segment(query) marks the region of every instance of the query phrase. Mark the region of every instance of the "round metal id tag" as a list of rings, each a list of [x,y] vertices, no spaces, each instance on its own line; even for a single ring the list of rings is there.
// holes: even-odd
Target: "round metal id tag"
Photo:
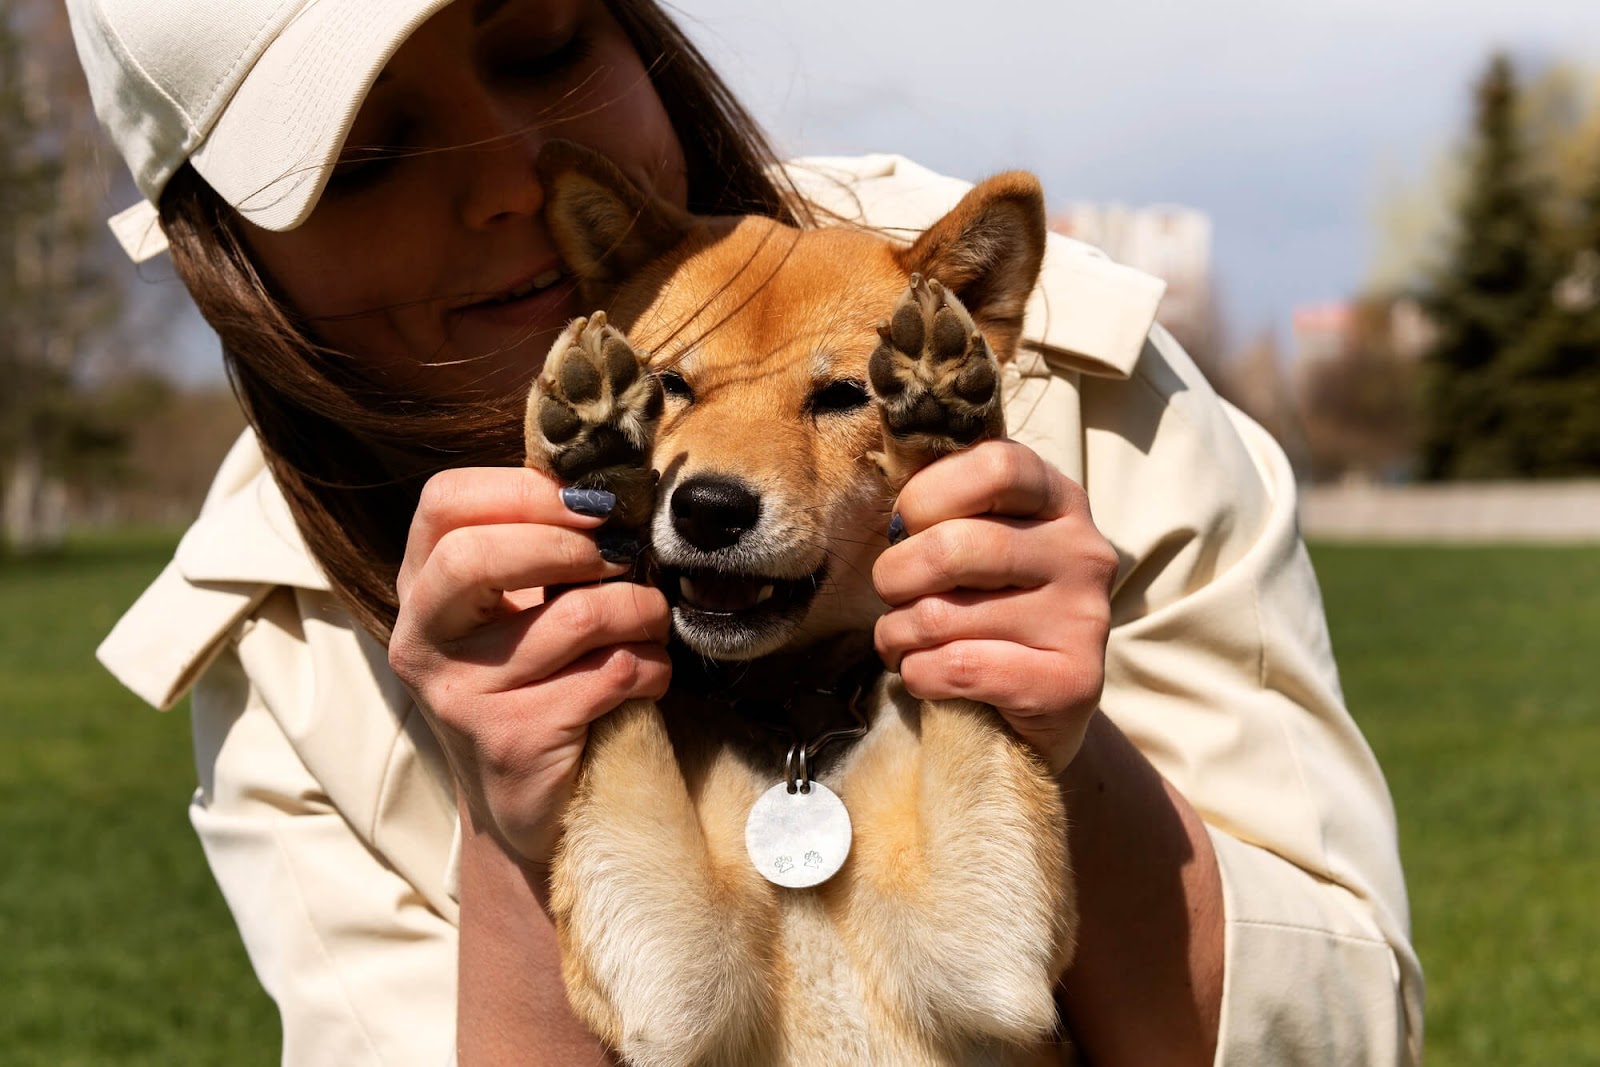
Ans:
[[[779,782],[756,800],[746,820],[745,835],[748,854],[758,871],[771,882],[789,888],[809,888],[825,882],[840,869],[848,855],[853,835],[849,815],[841,799],[820,782],[810,781],[807,791],[790,791],[787,783]]]

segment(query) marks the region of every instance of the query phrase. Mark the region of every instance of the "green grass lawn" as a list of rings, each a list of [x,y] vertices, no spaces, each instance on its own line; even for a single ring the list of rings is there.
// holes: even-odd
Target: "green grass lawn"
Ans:
[[[1419,951],[1429,973],[1429,1065],[1600,1064],[1600,771],[1600,549],[1444,549],[1323,546],[1315,550],[1350,702],[1385,766],[1399,811]],[[0,835],[7,860],[0,886],[0,1055],[6,1065],[269,1065],[278,1059],[274,1012],[254,981],[185,816],[193,781],[185,713],[158,715],[119,688],[92,660],[93,645],[171,553],[171,537],[128,535],[78,544],[52,560],[0,563]]]
[[[1444,549],[1323,546],[1314,551],[1349,703],[1381,760],[1396,801],[1411,897],[1415,943],[1427,972],[1429,1064],[1600,1064],[1600,764],[1600,549]]]
[[[186,818],[186,804],[195,784],[186,713],[157,714],[120,687],[91,657],[95,644],[170,555],[174,537],[133,535],[77,545],[55,558],[23,562],[0,559],[0,838],[5,844],[0,892],[0,1063],[46,1067],[125,1065],[273,1065],[279,1056],[275,1011],[258,986]]]

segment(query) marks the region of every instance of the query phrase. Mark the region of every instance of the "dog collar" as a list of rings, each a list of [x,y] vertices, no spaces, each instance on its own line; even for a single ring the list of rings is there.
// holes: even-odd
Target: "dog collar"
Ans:
[[[809,788],[824,750],[836,742],[864,735],[869,722],[863,704],[884,669],[870,643],[870,635],[848,635],[803,650],[745,662],[711,662],[676,643],[668,648],[673,661],[673,692],[688,697],[723,721],[719,724],[735,737],[744,739],[757,751],[782,751],[785,783],[794,788]]]

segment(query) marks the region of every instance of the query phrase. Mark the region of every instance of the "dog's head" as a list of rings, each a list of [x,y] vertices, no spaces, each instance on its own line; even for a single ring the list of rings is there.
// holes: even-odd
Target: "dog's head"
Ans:
[[[650,536],[681,641],[715,659],[749,659],[840,632],[868,630],[884,608],[869,580],[873,562],[885,546],[892,499],[874,459],[885,433],[867,385],[868,361],[879,341],[878,329],[915,271],[938,279],[964,303],[1001,361],[1010,359],[1018,342],[1025,303],[1039,272],[1045,237],[1041,190],[1031,174],[1010,173],[985,181],[908,247],[849,226],[799,230],[762,217],[696,217],[641,194],[607,159],[577,146],[555,142],[540,155],[548,225],[587,306],[600,307],[650,359],[667,397],[650,462],[662,474]]]

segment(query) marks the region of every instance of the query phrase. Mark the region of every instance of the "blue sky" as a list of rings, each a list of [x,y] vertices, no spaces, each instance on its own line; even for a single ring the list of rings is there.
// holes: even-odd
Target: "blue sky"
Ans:
[[[939,170],[972,179],[1017,165],[1040,173],[1053,207],[1084,199],[1188,204],[1212,214],[1221,291],[1236,339],[1285,321],[1290,306],[1349,295],[1371,271],[1378,204],[1386,187],[1415,180],[1458,140],[1467,120],[1469,87],[1496,46],[1533,61],[1564,60],[1600,68],[1600,0],[1213,0],[1161,3],[1150,0],[987,0],[958,4],[943,0],[679,0],[688,28],[787,152],[805,153],[901,152]]]

